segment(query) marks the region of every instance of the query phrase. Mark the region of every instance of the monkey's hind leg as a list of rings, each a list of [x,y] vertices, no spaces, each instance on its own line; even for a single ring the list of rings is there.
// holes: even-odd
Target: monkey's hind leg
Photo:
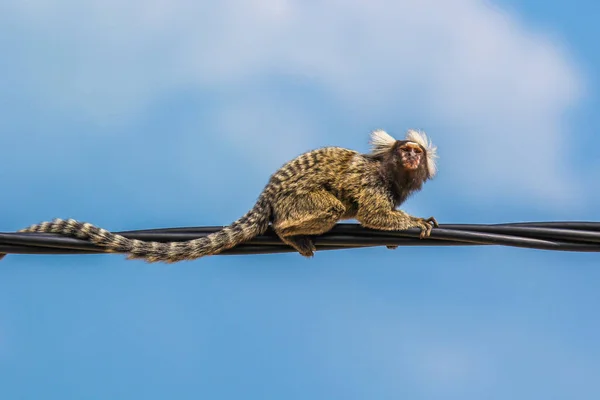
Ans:
[[[307,194],[286,196],[274,204],[274,217],[273,228],[282,241],[296,249],[302,255],[306,257],[312,257],[316,249],[311,236],[319,235],[328,231],[337,223],[345,211],[344,205],[333,195],[325,191],[320,191]]]

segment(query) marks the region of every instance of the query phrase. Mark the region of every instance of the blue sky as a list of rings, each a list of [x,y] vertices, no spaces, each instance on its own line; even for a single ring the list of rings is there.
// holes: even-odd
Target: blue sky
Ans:
[[[503,0],[306,2],[277,0],[229,0],[215,4],[186,1],[158,1],[10,2],[0,4],[0,130],[1,232],[57,217],[79,218],[113,230],[227,224],[243,214],[253,203],[271,172],[295,155],[319,146],[336,145],[366,151],[369,130],[382,128],[399,137],[408,128],[424,129],[439,148],[439,175],[402,208],[447,223],[485,223],[536,220],[599,220],[598,201],[600,98],[597,5],[590,1],[544,2]],[[7,256],[0,264],[0,399],[163,399],[167,398],[346,399],[464,399],[599,398],[600,375],[598,255],[505,248],[461,248],[376,249],[318,253],[311,261],[294,254],[281,255],[213,257],[172,265],[148,265],[116,255],[78,256]]]

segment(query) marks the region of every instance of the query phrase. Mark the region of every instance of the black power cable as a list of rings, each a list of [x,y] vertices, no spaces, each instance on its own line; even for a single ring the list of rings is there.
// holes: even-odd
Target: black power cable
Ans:
[[[592,222],[528,222],[487,225],[481,224],[443,224],[438,228],[434,228],[430,237],[426,239],[419,239],[419,230],[415,229],[404,231],[381,231],[364,228],[357,224],[338,224],[330,231],[315,238],[315,244],[318,251],[380,246],[447,246],[470,245],[499,245],[537,249],[582,252],[600,252],[600,223]],[[40,233],[0,233],[0,258],[9,253],[20,254],[86,254],[107,253],[106,249],[86,241],[56,234]],[[156,229],[116,232],[128,238],[157,242],[184,241],[200,238],[223,228],[224,227],[199,227]],[[220,254],[229,255],[244,255],[294,252],[292,248],[280,241],[270,228],[266,233],[226,251]]]

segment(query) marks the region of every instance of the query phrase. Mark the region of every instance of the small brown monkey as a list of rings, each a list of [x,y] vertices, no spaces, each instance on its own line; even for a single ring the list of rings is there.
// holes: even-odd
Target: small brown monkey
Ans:
[[[315,246],[312,237],[327,232],[340,220],[355,218],[364,227],[382,230],[405,230],[411,228],[420,228],[422,238],[429,236],[433,226],[439,226],[433,216],[427,219],[412,216],[396,208],[413,193],[420,190],[425,182],[436,174],[437,150],[424,133],[409,129],[404,140],[396,140],[381,129],[371,132],[372,152],[365,154],[338,147],[327,147],[307,152],[288,162],[272,175],[253,208],[235,222],[219,231],[204,237],[184,242],[160,243],[129,239],[89,224],[76,221],[59,219],[31,226],[19,232],[37,232],[56,233],[90,241],[113,252],[128,253],[128,259],[144,259],[149,262],[174,262],[193,259],[222,252],[265,232],[270,223],[281,240],[295,249],[304,257],[314,256]]]

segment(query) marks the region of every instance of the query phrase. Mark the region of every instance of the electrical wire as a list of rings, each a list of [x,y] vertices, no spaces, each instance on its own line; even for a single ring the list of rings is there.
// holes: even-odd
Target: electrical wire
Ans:
[[[314,237],[315,244],[317,251],[382,246],[392,247],[399,246],[462,246],[499,245],[515,247],[549,250],[579,252],[600,252],[600,223],[594,222],[523,222],[486,225],[482,224],[443,224],[433,229],[430,238],[419,239],[419,229],[411,229],[404,231],[383,231],[368,229],[356,224],[344,223],[338,224],[327,233]],[[88,254],[109,253],[106,249],[84,240],[49,233],[0,233],[0,259],[7,254]],[[115,232],[131,239],[164,242],[180,242],[199,238],[220,230],[222,226],[192,227],[140,230]],[[274,232],[270,228],[267,232],[220,254],[233,255],[269,254],[294,252],[294,249],[280,241]]]

